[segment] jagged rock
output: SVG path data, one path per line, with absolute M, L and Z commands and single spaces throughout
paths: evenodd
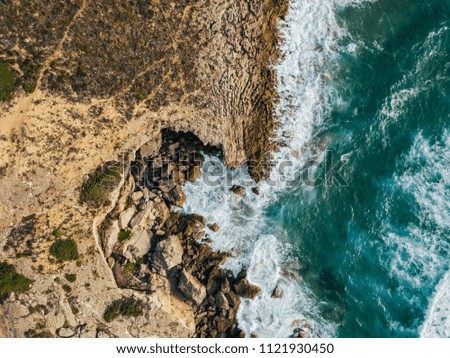
M 108 229 L 105 231 L 104 238 L 104 247 L 105 255 L 106 257 L 110 256 L 117 242 L 120 229 L 118 220 L 114 220 L 110 225 Z
M 128 225 L 136 210 L 134 206 L 132 206 L 121 213 L 119 217 L 119 225 L 121 229 L 125 229 Z
M 129 225 L 133 229 L 138 226 L 147 227 L 151 227 L 148 223 L 149 222 L 155 219 L 156 218 L 152 215 L 153 203 L 149 202 L 132 218 Z
M 157 136 L 154 140 L 148 142 L 140 148 L 141 157 L 143 158 L 152 157 L 156 154 L 157 154 L 161 147 L 162 143 L 162 138 L 161 136 Z
M 190 182 L 194 182 L 194 181 L 202 176 L 202 172 L 200 167 L 198 166 L 193 166 L 189 168 L 189 174 L 188 179 Z
M 197 234 L 198 233 L 205 228 L 206 220 L 203 216 L 196 214 L 188 214 L 190 215 L 185 215 L 180 218 L 179 221 L 180 227 L 182 231 L 183 231 L 185 235 Z
M 206 289 L 197 279 L 184 269 L 181 269 L 178 287 L 183 294 L 189 299 L 198 305 L 202 303 L 206 296 Z
M 214 232 L 217 232 L 219 230 L 219 226 L 215 223 L 211 224 L 208 224 L 208 228 Z
M 131 198 L 134 202 L 138 202 L 144 195 L 145 194 L 141 191 L 136 191 L 131 194 Z
M 168 270 L 182 263 L 183 248 L 178 237 L 174 235 L 172 235 L 167 238 L 161 241 L 156 245 L 155 252 L 153 256 L 155 261 L 160 262 L 165 269 Z
M 221 284 L 220 290 L 225 294 L 230 292 L 230 284 L 227 278 L 225 278 Z
M 168 193 L 164 192 L 163 195 L 164 199 L 171 204 L 175 205 L 179 207 L 182 207 L 186 199 L 185 195 L 182 189 L 179 185 L 175 185 Z
M 224 310 L 229 310 L 230 308 L 229 303 L 225 295 L 220 291 L 216 294 L 215 298 L 216 306 Z
M 271 295 L 272 298 L 281 298 L 283 294 L 282 290 L 277 286 L 276 286 L 273 291 Z
M 261 292 L 260 288 L 252 284 L 245 278 L 241 279 L 238 283 L 234 285 L 234 289 L 236 293 L 240 295 L 241 297 L 253 299 L 254 298 Z
M 252 192 L 258 195 L 262 192 L 261 191 L 259 187 L 254 187 L 250 190 L 252 190 Z
M 233 185 L 231 189 L 231 191 L 232 191 L 236 194 L 242 197 L 245 195 L 245 188 L 241 186 L 237 185 Z

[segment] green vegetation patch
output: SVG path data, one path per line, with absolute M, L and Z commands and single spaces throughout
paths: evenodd
M 76 242 L 72 239 L 63 240 L 59 239 L 51 246 L 50 250 L 50 254 L 58 259 L 62 261 L 68 261 L 77 260 L 79 257 Z
M 131 230 L 121 229 L 118 235 L 118 241 L 121 242 L 128 240 L 131 238 Z
M 75 274 L 65 274 L 65 276 L 66 280 L 72 283 L 76 281 L 77 277 L 77 275 Z
M 120 166 L 117 164 L 111 164 L 96 170 L 85 182 L 82 187 L 80 197 L 80 201 L 97 207 L 110 204 L 109 195 L 112 190 L 117 186 L 120 180 L 122 172 Z
M 143 308 L 141 302 L 131 297 L 132 298 L 126 298 L 113 301 L 106 309 L 104 313 L 104 318 L 106 322 L 110 322 L 114 320 L 120 316 L 129 317 L 135 317 L 139 316 L 143 314 Z
M 1 302 L 8 297 L 10 293 L 14 292 L 16 293 L 20 293 L 28 291 L 32 281 L 23 275 L 16 272 L 15 267 L 5 262 L 0 262 L 0 302 Z
M 6 101 L 10 99 L 11 98 L 14 91 L 14 76 L 8 63 L 4 62 L 0 62 L 0 101 Z

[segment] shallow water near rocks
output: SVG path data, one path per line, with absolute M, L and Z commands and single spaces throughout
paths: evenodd
M 236 273 L 243 267 L 248 268 L 248 278 L 264 290 L 255 300 L 243 300 L 238 317 L 239 326 L 249 335 L 253 333 L 260 337 L 288 337 L 297 328 L 312 336 L 365 337 L 385 337 L 450 336 L 450 273 L 450 0 L 389 0 L 367 1 L 345 0 L 292 0 L 286 21 L 280 25 L 284 42 L 282 46 L 283 57 L 277 66 L 280 101 L 277 110 L 281 126 L 277 137 L 284 145 L 274 156 L 275 167 L 268 181 L 256 184 L 249 179 L 245 169 L 226 171 L 216 157 L 206 157 L 203 178 L 185 186 L 187 200 L 183 210 L 200 214 L 221 227 L 218 232 L 209 232 L 214 249 L 233 253 L 225 265 Z M 244 198 L 230 191 L 231 183 L 246 186 Z M 259 196 L 250 189 L 256 185 L 260 188 Z M 276 287 L 282 297 L 272 297 Z

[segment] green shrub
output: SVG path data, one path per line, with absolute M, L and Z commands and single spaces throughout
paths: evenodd
M 66 280 L 72 283 L 76 281 L 77 277 L 77 275 L 75 274 L 65 274 L 65 276 Z
M 15 267 L 5 262 L 0 262 L 0 302 L 1 302 L 8 297 L 10 293 L 14 292 L 16 293 L 20 293 L 28 291 L 32 281 L 23 275 L 16 272 Z
M 113 301 L 106 309 L 104 313 L 104 318 L 106 322 L 110 322 L 119 317 L 119 316 L 132 317 L 136 317 L 143 314 L 143 310 L 141 302 L 133 298 L 129 298 L 125 299 L 121 299 Z
M 131 235 L 131 231 L 129 230 L 121 229 L 118 235 L 118 241 L 121 242 L 125 241 L 130 239 Z
M 5 101 L 10 99 L 11 98 L 14 91 L 14 77 L 10 67 L 8 63 L 4 62 L 0 62 L 0 101 Z
M 120 180 L 121 176 L 121 171 L 117 165 L 110 165 L 96 170 L 86 181 L 82 186 L 80 197 L 80 201 L 94 206 L 98 207 L 110 204 L 109 195 L 112 189 L 116 187 Z
M 38 331 L 31 329 L 24 333 L 25 337 L 30 338 L 52 338 L 54 337 L 52 333 L 49 331 L 48 330 Z
M 69 285 L 65 284 L 63 285 L 62 286 L 63 290 L 67 293 L 69 293 L 73 290 L 72 289 Z
M 58 259 L 62 261 L 66 261 L 77 260 L 79 257 L 77 249 L 77 243 L 72 239 L 63 240 L 59 239 L 51 246 L 50 250 L 50 254 Z
M 52 232 L 52 235 L 57 238 L 63 237 L 62 236 L 62 231 L 58 228 L 56 229 Z

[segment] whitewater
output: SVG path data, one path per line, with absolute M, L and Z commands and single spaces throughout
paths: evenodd
M 450 272 L 447 264 L 450 250 L 448 237 L 450 218 L 449 148 L 448 131 L 444 131 L 437 142 L 429 140 L 426 133 L 413 131 L 411 146 L 402 155 L 392 159 L 392 171 L 382 178 L 373 178 L 373 190 L 380 190 L 380 201 L 374 213 L 367 208 L 367 217 L 374 221 L 365 232 L 358 224 L 358 216 L 366 213 L 353 208 L 354 202 L 342 203 L 334 202 L 348 193 L 351 197 L 353 188 L 318 188 L 322 165 L 337 143 L 345 143 L 346 150 L 338 153 L 337 161 L 343 163 L 361 160 L 362 148 L 375 153 L 379 148 L 370 149 L 374 142 L 381 150 L 390 151 L 392 137 L 421 95 L 429 93 L 433 83 L 425 80 L 418 84 L 411 84 L 419 75 L 431 73 L 428 58 L 442 49 L 438 47 L 430 53 L 429 37 L 446 35 L 432 31 L 423 44 L 412 47 L 421 53 L 414 69 L 395 82 L 377 110 L 359 149 L 346 144 L 357 140 L 358 123 L 333 133 L 331 129 L 333 116 L 359 118 L 359 108 L 351 109 L 351 102 L 342 93 L 353 84 L 345 84 L 342 66 L 343 58 L 355 60 L 363 51 L 379 55 L 386 52 L 382 37 L 366 42 L 351 35 L 340 15 L 343 11 L 373 5 L 378 1 L 336 0 L 292 0 L 286 18 L 280 24 L 282 58 L 275 66 L 277 74 L 279 101 L 275 112 L 279 127 L 275 137 L 280 149 L 273 156 L 273 168 L 268 180 L 256 184 L 250 177 L 246 167 L 229 171 L 217 157 L 205 156 L 202 178 L 184 186 L 186 201 L 182 211 L 203 215 L 209 223 L 217 223 L 220 229 L 217 233 L 207 229 L 213 249 L 230 253 L 225 267 L 237 274 L 245 267 L 249 281 L 262 288 L 262 293 L 252 300 L 243 299 L 238 314 L 238 325 L 248 336 L 269 337 L 290 337 L 296 328 L 310 336 L 359 336 L 363 334 L 435 337 L 450 336 Z M 332 273 L 324 269 L 307 279 L 301 273 L 315 270 L 304 263 L 315 243 L 304 236 L 315 231 L 314 225 L 327 225 L 316 218 L 327 209 L 328 204 L 343 205 L 344 213 L 350 213 L 345 224 L 347 237 L 340 252 L 328 251 L 328 259 L 342 264 L 342 271 Z M 417 207 L 416 218 L 405 225 L 399 225 L 396 200 L 399 194 Z M 245 195 L 241 197 L 230 190 L 234 184 L 245 187 Z M 374 326 L 383 325 L 379 332 L 363 327 L 375 318 Z M 308 216 L 303 217 L 292 210 L 309 206 Z M 355 265 L 371 274 L 375 266 L 379 271 L 371 277 L 363 271 L 352 273 Z M 324 294 L 323 282 L 338 294 Z M 281 223 L 288 216 L 295 230 Z M 415 319 L 403 318 L 405 309 Z M 340 236 L 336 233 L 336 247 L 340 247 Z M 349 331 L 340 331 L 343 324 L 347 324 Z M 282 297 L 272 297 L 276 288 Z M 357 173 L 358 165 L 348 166 Z M 363 294 L 368 294 L 366 304 Z M 336 277 L 339 273 L 343 284 Z

